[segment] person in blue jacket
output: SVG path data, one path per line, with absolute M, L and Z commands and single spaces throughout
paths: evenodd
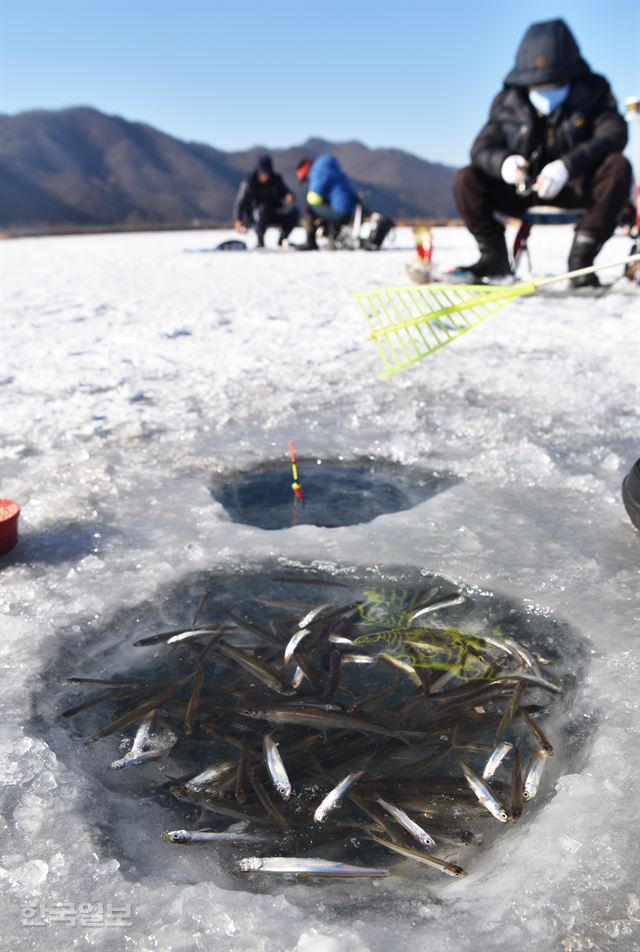
M 307 190 L 306 198 L 307 211 L 301 222 L 307 234 L 306 243 L 298 246 L 299 250 L 313 250 L 317 248 L 315 233 L 318 221 L 329 224 L 330 233 L 336 234 L 342 226 L 350 221 L 358 201 L 358 196 L 349 179 L 334 156 L 327 154 L 314 159 L 307 157 L 302 159 L 297 165 L 296 176 L 299 181 L 306 184 Z

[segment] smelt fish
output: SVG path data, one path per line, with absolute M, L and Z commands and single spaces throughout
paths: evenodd
M 111 769 L 117 770 L 132 766 L 137 766 L 152 760 L 161 758 L 175 745 L 178 739 L 176 734 L 169 730 L 162 730 L 152 733 L 153 725 L 155 721 L 155 711 L 151 711 L 143 721 L 137 731 L 130 750 L 122 758 L 115 760 L 111 763 Z
M 388 653 L 382 653 L 377 656 L 381 660 L 397 669 L 407 676 L 417 687 L 422 687 L 422 682 L 420 677 L 415 669 L 411 664 L 400 659 Z
M 306 628 L 302 628 L 296 632 L 289 641 L 286 646 L 284 654 L 284 661 L 287 665 L 291 660 L 297 647 L 302 640 L 310 634 L 310 629 Z
M 465 600 L 465 596 L 459 594 L 458 596 L 448 597 L 442 599 L 436 602 L 433 602 L 415 612 L 409 616 L 408 623 L 411 624 L 418 618 L 424 615 L 438 610 L 452 607 L 463 604 Z
M 482 779 L 486 780 L 490 780 L 501 763 L 513 748 L 513 744 L 507 741 L 503 741 L 497 745 L 491 754 L 484 768 L 482 775 Z
M 228 780 L 235 770 L 235 762 L 231 760 L 224 760 L 206 769 L 189 780 L 185 785 L 188 789 L 196 789 L 204 786 L 215 785 L 223 779 Z
M 531 674 L 520 672 L 507 672 L 507 673 L 495 675 L 490 684 L 495 684 L 504 681 L 514 680 L 542 688 L 553 693 L 562 693 L 562 688 L 544 678 Z
M 530 669 L 535 676 L 542 677 L 540 667 L 533 654 L 518 642 L 506 636 L 504 640 L 505 645 L 512 649 L 520 658 L 525 665 Z
M 303 670 L 300 666 L 296 666 L 292 677 L 291 686 L 294 691 L 297 691 L 301 686 L 306 676 L 305 675 Z
M 523 808 L 523 788 L 519 754 L 518 750 L 516 749 L 513 762 L 511 782 L 511 817 L 514 821 L 518 820 L 522 816 Z
M 330 608 L 330 604 L 322 604 L 312 609 L 302 618 L 298 624 L 298 629 L 304 629 L 318 618 L 326 609 Z
M 273 690 L 281 694 L 291 694 L 291 688 L 287 685 L 283 681 L 275 670 L 247 653 L 224 642 L 220 642 L 216 647 L 216 651 L 233 660 L 240 666 L 255 676 Z
M 345 637 L 335 633 L 331 633 L 328 637 L 328 641 L 333 644 L 351 647 L 356 647 L 357 643 L 351 639 Z
M 542 775 L 549 753 L 547 750 L 537 750 L 530 756 L 525 773 L 524 782 L 523 796 L 525 800 L 533 799 L 537 793 Z
M 257 602 L 268 607 L 283 608 L 295 611 L 309 609 L 316 610 L 317 606 L 312 606 L 307 602 L 302 602 L 274 599 L 266 597 L 261 597 L 256 599 Z
M 193 790 L 182 785 L 170 787 L 170 793 L 178 799 L 194 804 L 207 811 L 229 817 L 237 821 L 243 820 L 268 825 L 272 824 L 272 817 L 256 813 L 253 807 L 249 808 L 242 806 L 235 801 L 217 795 L 213 792 L 206 792 L 202 790 Z
M 460 761 L 460 765 L 463 771 L 469 785 L 482 805 L 497 819 L 501 822 L 508 822 L 509 818 L 507 811 L 497 798 L 488 783 L 479 777 L 464 761 Z
M 553 746 L 546 737 L 542 730 L 535 720 L 525 711 L 521 709 L 520 713 L 527 725 L 538 742 L 540 748 L 550 755 L 552 755 L 554 751 Z
M 222 843 L 255 843 L 272 841 L 273 837 L 265 835 L 249 834 L 240 831 L 234 832 L 218 832 L 195 830 L 175 830 L 161 833 L 161 838 L 167 842 L 183 844 Z
M 381 868 L 362 867 L 316 858 L 272 857 L 251 857 L 238 860 L 236 867 L 240 872 L 256 872 L 310 876 L 359 878 L 357 877 L 385 877 L 389 875 L 389 870 Z
M 426 848 L 434 848 L 436 844 L 435 840 L 421 826 L 411 819 L 405 811 L 394 805 L 389 803 L 379 796 L 376 801 L 388 813 L 418 841 L 422 845 Z
M 329 669 L 323 690 L 321 695 L 323 699 L 327 700 L 331 698 L 339 688 L 342 656 L 338 650 L 333 650 L 329 657 Z
M 335 579 L 305 577 L 303 576 L 283 576 L 281 577 L 275 577 L 270 580 L 274 583 L 290 583 L 304 585 L 312 587 L 323 586 L 350 588 L 350 585 Z
M 126 768 L 132 766 L 138 766 L 153 760 L 160 759 L 163 755 L 163 750 L 152 750 L 140 751 L 136 753 L 129 752 L 122 758 L 113 761 L 110 765 L 111 769 L 117 770 Z
M 363 776 L 364 771 L 358 771 L 349 774 L 332 789 L 324 798 L 319 805 L 314 813 L 314 822 L 319 823 L 324 821 L 329 812 L 335 808 L 348 790 Z
M 211 627 L 204 628 L 192 629 L 172 635 L 166 642 L 167 645 L 172 645 L 206 635 L 211 636 L 215 630 Z
M 427 865 L 432 865 L 448 875 L 458 877 L 467 875 L 466 871 L 460 867 L 427 853 L 423 853 L 419 851 L 384 839 L 374 834 L 370 834 L 370 839 L 408 859 L 416 860 Z
M 250 752 L 247 743 L 243 742 L 237 769 L 234 788 L 235 800 L 242 805 L 247 801 L 250 782 L 249 768 Z
M 265 735 L 263 742 L 263 750 L 266 764 L 268 771 L 276 790 L 283 799 L 288 800 L 291 795 L 292 789 L 290 781 L 276 743 L 274 741 L 271 735 Z
M 325 708 L 297 707 L 280 706 L 257 710 L 243 709 L 238 709 L 237 713 L 250 718 L 269 721 L 273 723 L 287 724 L 312 727 L 320 730 L 335 729 L 377 734 L 403 740 L 408 737 L 423 736 L 419 732 L 411 731 L 395 731 L 361 718 Z

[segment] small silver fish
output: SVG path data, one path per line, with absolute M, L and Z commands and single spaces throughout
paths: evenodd
M 382 653 L 377 656 L 381 660 L 397 669 L 407 676 L 417 687 L 422 687 L 422 682 L 415 668 L 408 662 L 406 662 L 388 653 Z
M 504 641 L 505 645 L 512 649 L 521 659 L 524 664 L 530 669 L 535 676 L 542 677 L 540 666 L 532 653 L 522 645 L 514 639 L 505 636 Z
M 507 673 L 495 675 L 490 683 L 493 684 L 503 681 L 514 680 L 542 688 L 553 693 L 562 693 L 562 688 L 544 678 L 531 674 L 519 672 L 507 672 Z
M 291 784 L 278 748 L 271 735 L 265 735 L 263 739 L 263 749 L 266 765 L 275 788 L 279 795 L 286 800 L 290 798 L 292 790 Z
M 521 710 L 520 713 L 527 725 L 538 742 L 541 749 L 545 751 L 551 756 L 554 752 L 554 748 L 545 735 L 537 722 L 525 711 Z
M 111 763 L 111 769 L 117 770 L 146 763 L 152 760 L 160 759 L 168 753 L 176 743 L 178 739 L 176 734 L 172 731 L 167 729 L 153 730 L 153 725 L 155 721 L 155 711 L 151 711 L 144 719 L 140 725 L 133 740 L 131 748 L 122 758 L 115 760 Z
M 437 867 L 441 871 L 451 876 L 467 876 L 466 871 L 460 867 L 431 854 L 421 852 L 384 839 L 374 834 L 370 834 L 369 838 L 381 845 L 393 851 L 406 858 Z
M 190 789 L 196 789 L 201 787 L 215 784 L 223 778 L 226 780 L 235 772 L 236 764 L 233 760 L 226 760 L 215 764 L 207 768 L 187 782 L 185 786 Z
M 537 794 L 543 771 L 549 755 L 548 751 L 539 749 L 534 752 L 529 759 L 525 773 L 524 782 L 523 796 L 525 800 L 533 799 Z
M 435 840 L 421 826 L 411 819 L 405 811 L 394 805 L 389 803 L 379 796 L 376 801 L 402 826 L 422 845 L 427 848 L 434 848 L 436 844 Z
M 298 629 L 303 629 L 305 628 L 318 618 L 321 613 L 331 606 L 328 604 L 322 604 L 312 609 L 302 618 L 298 624 Z
M 289 664 L 299 643 L 307 636 L 310 634 L 310 629 L 306 628 L 301 628 L 292 636 L 286 646 L 284 654 L 284 660 L 285 664 Z
M 509 818 L 508 814 L 504 806 L 500 802 L 487 782 L 480 778 L 464 761 L 460 761 L 460 765 L 463 771 L 469 785 L 482 805 L 497 819 L 501 822 L 508 822 Z
M 219 832 L 195 830 L 175 830 L 161 833 L 161 838 L 167 842 L 185 844 L 214 843 L 255 843 L 269 841 L 274 837 L 265 835 L 248 834 L 241 831 L 232 832 L 226 831 Z
M 418 618 L 426 614 L 442 609 L 453 607 L 462 604 L 465 600 L 465 596 L 461 595 L 445 598 L 437 602 L 434 602 L 422 608 L 410 615 L 408 621 L 410 625 L 412 623 Z
M 203 628 L 189 630 L 176 634 L 169 638 L 166 642 L 167 645 L 171 645 L 183 642 L 201 636 L 210 636 L 214 633 L 211 627 Z
M 164 751 L 159 749 L 153 749 L 145 751 L 140 751 L 136 753 L 129 752 L 122 758 L 113 761 L 110 765 L 111 769 L 118 770 L 133 766 L 138 766 L 153 760 L 159 759 L 164 755 Z
M 248 857 L 238 861 L 235 868 L 242 872 L 256 872 L 310 876 L 337 877 L 385 877 L 389 875 L 389 870 L 384 868 L 360 867 L 318 858 L 268 857 Z
M 323 799 L 314 813 L 314 820 L 317 824 L 323 822 L 328 814 L 337 806 L 345 794 L 363 775 L 365 771 L 359 771 L 349 774 L 340 781 Z
M 335 633 L 331 633 L 328 637 L 328 641 L 333 644 L 346 646 L 351 647 L 356 647 L 357 643 L 351 639 L 345 637 Z
M 503 741 L 496 746 L 487 761 L 482 774 L 482 779 L 486 780 L 490 780 L 501 763 L 513 748 L 513 744 L 507 741 Z
M 237 713 L 250 718 L 270 721 L 277 724 L 289 724 L 313 727 L 321 730 L 334 729 L 377 734 L 398 739 L 408 743 L 408 737 L 422 737 L 421 732 L 411 731 L 396 731 L 371 722 L 364 718 L 345 714 L 331 705 L 324 705 L 320 707 L 284 705 L 276 707 L 268 707 L 261 709 L 237 709 Z
M 291 688 L 284 683 L 278 672 L 268 665 L 244 651 L 224 642 L 220 642 L 216 647 L 216 651 L 235 661 L 240 666 L 251 673 L 277 693 L 287 695 L 291 693 Z
M 292 689 L 297 691 L 301 686 L 306 676 L 305 676 L 304 672 L 300 666 L 296 666 L 292 679 L 291 684 Z
M 517 821 L 522 816 L 523 808 L 523 789 L 519 753 L 516 748 L 514 755 L 511 780 L 511 816 L 512 820 Z

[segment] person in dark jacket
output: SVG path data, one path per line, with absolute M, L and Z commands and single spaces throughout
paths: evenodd
M 306 184 L 307 192 L 306 197 L 307 209 L 302 222 L 307 234 L 306 244 L 298 246 L 298 250 L 313 250 L 317 248 L 315 233 L 318 222 L 325 222 L 334 233 L 350 221 L 358 201 L 358 196 L 345 173 L 334 156 L 327 154 L 314 159 L 307 157 L 299 162 L 296 169 L 296 176 L 299 181 Z
M 489 120 L 480 132 L 471 149 L 471 165 L 459 171 L 454 182 L 454 194 L 465 223 L 478 242 L 481 258 L 468 269 L 478 279 L 512 273 L 502 225 L 495 219 L 494 212 L 518 218 L 530 205 L 545 204 L 567 209 L 585 209 L 578 222 L 568 260 L 569 271 L 592 265 L 596 256 L 613 231 L 619 214 L 629 196 L 632 169 L 622 153 L 627 141 L 627 129 L 606 79 L 590 71 L 568 26 L 560 19 L 530 25 L 517 52 L 515 65 L 504 81 L 504 87 L 492 103 Z M 597 275 L 591 274 L 572 279 L 573 287 L 598 285 Z
M 242 232 L 254 227 L 257 238 L 257 248 L 264 248 L 264 237 L 267 227 L 277 225 L 280 229 L 279 244 L 283 245 L 292 229 L 296 226 L 299 216 L 293 193 L 289 190 L 281 176 L 274 172 L 271 156 L 263 155 L 258 158 L 256 169 L 249 178 L 241 183 L 235 202 L 233 214 L 236 230 Z

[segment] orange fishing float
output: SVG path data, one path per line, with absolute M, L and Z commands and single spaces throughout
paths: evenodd
M 291 487 L 293 491 L 295 499 L 298 501 L 303 502 L 303 493 L 302 488 L 299 482 L 295 452 L 292 439 L 289 442 L 289 453 L 292 469 L 293 482 Z

